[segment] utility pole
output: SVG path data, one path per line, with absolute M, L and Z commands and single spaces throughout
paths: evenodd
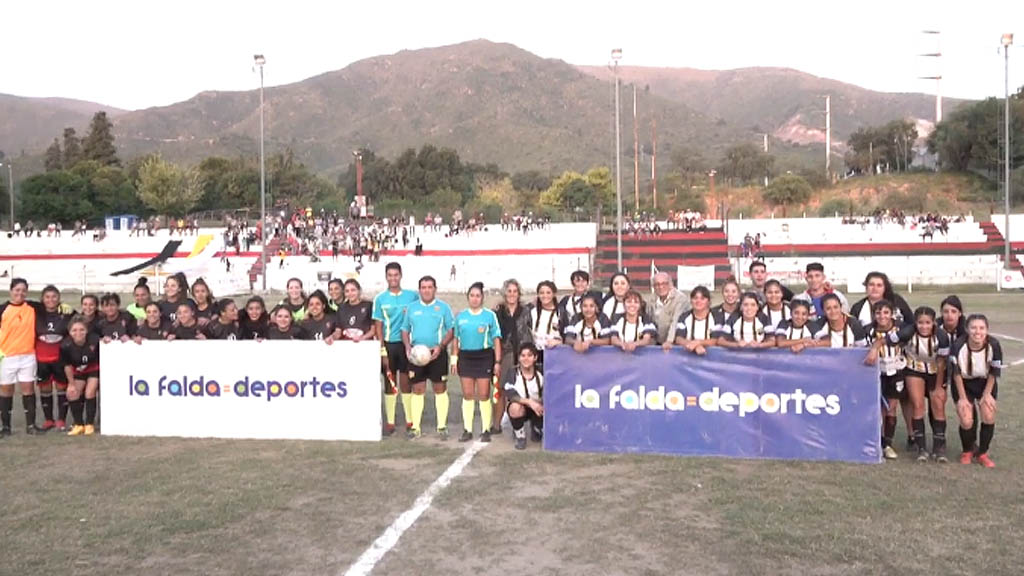
M 266 213 L 266 192 L 264 140 L 264 76 L 263 71 L 265 63 L 265 57 L 261 54 L 256 54 L 254 58 L 255 65 L 259 67 L 260 77 L 260 104 L 259 108 L 260 116 L 260 137 L 259 144 L 260 166 L 260 198 L 261 220 L 261 242 L 262 290 L 266 293 L 267 287 L 268 257 L 266 248 L 267 244 L 268 228 Z
M 763 149 L 767 157 L 769 150 L 769 146 L 768 135 L 766 132 L 763 136 Z M 768 168 L 766 163 L 766 170 L 764 178 L 764 185 L 766 189 L 769 184 L 769 173 Z
M 652 189 L 653 207 L 656 212 L 657 209 L 657 193 L 656 170 L 656 157 L 657 153 L 656 138 L 656 120 L 652 117 L 651 124 L 652 154 L 651 163 L 651 175 Z
M 622 48 L 612 49 L 611 56 L 614 62 L 615 98 L 615 161 L 616 199 L 617 217 L 616 221 L 617 253 L 617 269 L 622 270 L 622 205 L 621 182 L 621 145 L 620 122 L 620 81 L 618 71 L 618 62 L 622 57 Z
M 1004 60 L 1005 64 L 1004 75 L 1004 103 L 1005 107 L 1004 114 L 1004 229 L 1004 265 L 1007 270 L 1011 269 L 1010 258 L 1011 249 L 1010 238 L 1010 124 L 1009 78 L 1008 74 L 1009 66 L 1009 49 L 1013 43 L 1013 33 L 1002 34 L 1002 44 L 1004 51 Z
M 830 153 L 831 151 L 831 118 L 830 95 L 826 95 L 826 130 L 825 153 L 825 158 L 826 176 L 831 183 Z
M 633 109 L 634 155 L 634 180 L 635 212 L 639 212 L 639 151 L 638 132 L 637 109 L 637 95 L 636 86 L 634 82 L 633 89 Z

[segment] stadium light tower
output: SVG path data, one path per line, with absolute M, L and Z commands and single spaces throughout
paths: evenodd
M 1009 66 L 1009 50 L 1013 43 L 1013 33 L 1004 33 L 1001 39 L 1004 55 L 1005 68 L 1004 73 L 1004 103 L 1005 107 L 1004 116 L 1004 203 L 1004 265 L 1007 270 L 1011 269 L 1010 260 L 1011 249 L 1010 244 L 1010 129 L 1009 78 L 1008 74 Z
M 262 291 L 267 291 L 267 270 L 268 262 L 266 249 L 268 229 L 266 217 L 265 170 L 264 141 L 264 76 L 263 71 L 265 63 L 265 57 L 261 54 L 255 54 L 253 63 L 259 68 L 260 78 L 260 103 L 259 107 L 260 117 L 260 137 L 259 144 L 260 166 L 260 203 L 261 225 L 261 255 L 262 277 Z
M 617 270 L 622 271 L 622 206 L 621 183 L 621 145 L 620 122 L 620 82 L 618 70 L 618 64 L 622 57 L 621 47 L 611 50 L 611 57 L 613 61 L 613 67 L 615 86 L 615 122 L 616 158 L 615 178 L 616 198 L 616 214 L 617 262 Z
M 9 213 L 10 222 L 9 220 L 10 231 L 14 231 L 14 207 L 15 187 L 13 177 L 13 172 L 12 163 L 8 160 L 4 162 L 0 162 L 0 167 L 6 165 L 8 174 Z
M 936 47 L 936 51 L 918 55 L 923 58 L 931 58 L 935 59 L 936 64 L 933 75 L 927 76 L 918 77 L 923 80 L 936 80 L 936 104 L 935 123 L 937 124 L 942 121 L 942 107 L 941 84 L 942 77 L 940 69 L 941 55 L 941 32 L 937 30 L 925 30 L 921 33 L 923 34 L 935 37 Z

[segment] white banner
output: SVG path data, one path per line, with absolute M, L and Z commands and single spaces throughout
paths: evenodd
M 115 342 L 101 345 L 101 390 L 102 432 L 107 435 L 376 441 L 381 439 L 381 395 L 379 342 L 336 342 L 331 345 L 314 341 L 145 341 L 141 344 Z
M 677 288 L 683 292 L 687 292 L 699 285 L 705 286 L 713 292 L 715 284 L 715 266 L 711 265 L 705 266 L 683 266 L 681 265 L 677 267 Z

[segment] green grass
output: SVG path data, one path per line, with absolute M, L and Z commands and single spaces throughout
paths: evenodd
M 513 450 L 507 434 L 482 451 L 378 565 L 375 574 L 857 574 L 1020 574 L 1024 529 L 1024 474 L 1023 366 L 1007 369 L 1000 385 L 1000 412 L 992 454 L 999 468 L 916 463 L 908 456 L 880 465 L 754 461 L 656 456 L 545 453 L 534 443 L 522 454 Z M 428 401 L 423 440 L 388 439 L 376 444 L 280 441 L 247 441 L 17 435 L 0 443 L 0 485 L 6 489 L 1 536 L 5 546 L 2 574 L 75 572 L 101 574 L 318 574 L 343 572 L 367 547 L 458 456 L 461 445 L 434 439 L 432 402 Z M 995 332 L 1024 338 L 1024 293 L 964 293 L 967 311 L 988 313 Z M 931 290 L 910 295 L 910 305 L 936 305 L 946 291 Z M 1024 345 L 1004 338 L 1007 361 L 1024 358 Z M 453 382 L 451 420 L 457 433 L 461 395 Z M 959 450 L 954 411 L 949 407 L 951 454 Z

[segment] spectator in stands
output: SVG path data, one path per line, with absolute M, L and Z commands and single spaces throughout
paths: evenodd
M 661 344 L 664 349 L 668 350 L 674 344 L 678 320 L 692 308 L 687 296 L 674 287 L 670 275 L 664 272 L 659 272 L 653 277 L 652 281 L 655 294 L 651 307 L 652 313 L 652 319 L 657 329 L 657 342 Z
M 751 291 L 755 293 L 758 297 L 760 303 L 763 307 L 765 303 L 764 291 L 768 278 L 768 276 L 765 262 L 761 260 L 755 260 L 750 264 L 748 269 L 752 285 Z M 780 285 L 782 289 L 784 302 L 789 302 L 794 298 L 794 293 L 788 287 Z
M 849 305 L 845 296 L 840 292 L 834 289 L 826 279 L 824 272 L 824 266 L 818 262 L 812 262 L 807 265 L 805 271 L 805 278 L 807 285 L 807 289 L 793 298 L 795 300 L 804 300 L 810 303 L 810 316 L 813 321 L 824 317 L 824 312 L 822 306 L 822 298 L 829 294 L 834 294 L 839 302 L 843 313 L 849 313 Z

